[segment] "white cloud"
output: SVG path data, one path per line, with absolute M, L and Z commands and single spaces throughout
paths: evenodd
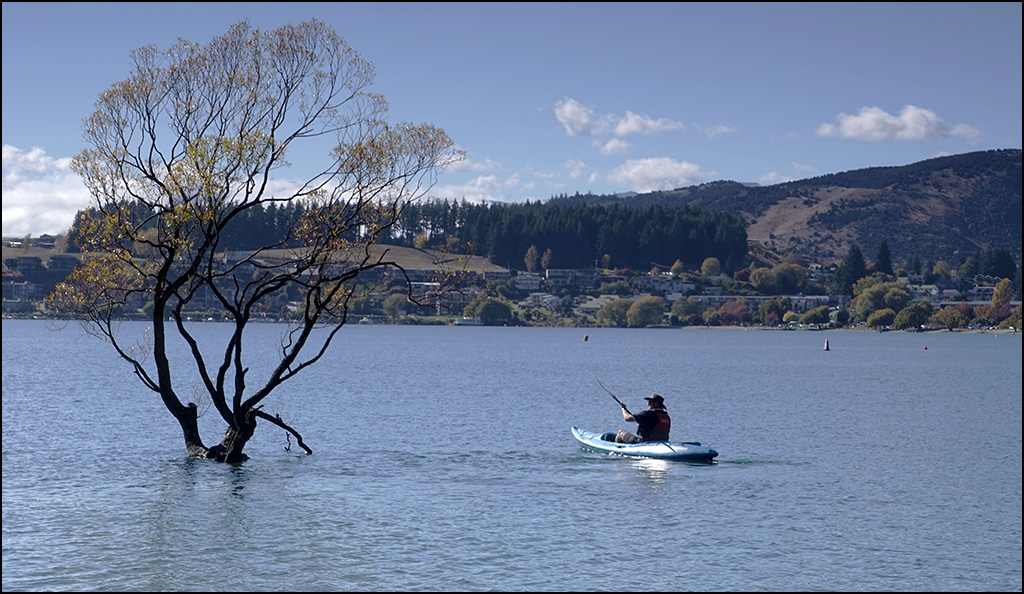
M 671 131 L 684 130 L 684 125 L 680 122 L 665 118 L 654 118 L 628 111 L 622 116 L 609 114 L 600 116 L 574 99 L 567 98 L 558 102 L 555 107 L 555 116 L 570 136 L 579 136 L 611 134 L 618 137 L 641 134 L 648 135 Z
M 537 184 L 533 181 L 524 181 L 520 173 L 517 172 L 511 175 L 502 182 L 502 187 L 511 190 L 532 190 Z M 533 175 L 542 179 L 549 177 L 554 177 L 550 174 L 535 172 Z
M 869 142 L 879 142 L 889 140 L 908 140 L 913 141 L 951 138 L 964 141 L 973 141 L 980 137 L 978 131 L 965 124 L 958 124 L 950 128 L 931 110 L 910 105 L 903 107 L 898 115 L 892 115 L 878 107 L 862 107 L 856 115 L 841 113 L 836 116 L 837 124 L 822 123 L 817 130 L 818 135 L 824 137 L 834 137 Z
M 56 235 L 69 229 L 77 212 L 89 206 L 90 196 L 83 183 L 70 169 L 70 158 L 53 159 L 42 148 L 34 148 L 27 152 L 11 145 L 4 145 L 2 151 L 2 235 L 20 237 L 29 234 L 37 236 L 44 234 Z
M 523 181 L 522 176 L 516 173 L 502 179 L 493 174 L 478 176 L 463 183 L 434 186 L 428 194 L 431 198 L 461 201 L 465 200 L 470 203 L 501 202 L 507 202 L 515 200 L 536 199 L 531 196 L 519 195 L 524 191 L 530 191 L 535 187 L 535 183 L 531 181 Z M 512 190 L 518 192 L 516 196 L 511 195 Z
M 629 149 L 630 145 L 629 143 L 618 138 L 614 138 L 603 142 L 599 141 L 595 141 L 594 144 L 602 154 L 608 156 L 625 152 Z
M 447 166 L 445 171 L 453 174 L 481 171 L 492 171 L 501 169 L 500 164 L 490 159 L 486 159 L 482 161 L 471 160 L 467 158 Z
M 702 175 L 697 165 L 668 158 L 651 158 L 628 161 L 619 166 L 609 173 L 608 180 L 637 192 L 647 192 L 659 190 L 668 190 L 697 184 L 703 182 Z
M 565 162 L 564 167 L 567 171 L 570 178 L 573 179 L 577 179 L 585 175 L 586 165 L 583 161 L 573 159 Z
M 762 185 L 771 185 L 793 181 L 792 177 L 784 176 L 776 172 L 770 172 L 763 175 L 759 178 L 758 183 Z
M 614 129 L 615 136 L 624 136 L 636 134 L 654 134 L 667 131 L 682 130 L 684 126 L 679 122 L 663 118 L 657 119 L 627 111 L 625 116 L 620 118 Z
M 722 135 L 738 132 L 738 128 L 733 126 L 719 125 L 700 125 L 696 127 L 706 135 L 708 139 L 714 139 Z
M 589 135 L 592 131 L 596 124 L 594 112 L 573 99 L 567 98 L 556 104 L 555 113 L 557 119 L 565 128 L 567 134 L 571 136 L 582 136 Z
M 471 202 L 480 202 L 491 199 L 500 194 L 501 184 L 496 175 L 489 175 L 479 176 L 461 184 L 451 184 L 435 186 L 430 193 L 431 196 L 460 200 L 465 199 Z
M 950 136 L 955 139 L 960 141 L 973 143 L 981 139 L 981 133 L 973 127 L 965 124 L 955 124 L 950 131 Z

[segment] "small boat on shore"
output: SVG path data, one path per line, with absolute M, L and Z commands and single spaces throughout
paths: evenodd
M 677 442 L 659 441 L 643 442 L 632 444 L 618 443 L 613 441 L 616 434 L 612 432 L 599 433 L 586 431 L 574 426 L 571 430 L 574 437 L 583 448 L 616 456 L 677 460 L 696 462 L 712 462 L 714 458 L 718 456 L 718 452 L 706 444 L 698 442 Z
M 463 318 L 454 320 L 451 325 L 458 326 L 483 326 L 482 322 L 479 318 L 471 317 L 463 317 Z

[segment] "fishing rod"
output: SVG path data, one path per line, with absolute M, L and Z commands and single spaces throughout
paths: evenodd
M 632 415 L 624 403 L 621 402 L 614 393 L 607 389 L 599 379 L 595 378 L 597 382 L 624 410 L 631 415 Z

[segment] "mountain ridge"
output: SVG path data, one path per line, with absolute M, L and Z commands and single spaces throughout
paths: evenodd
M 884 239 L 895 258 L 906 259 L 916 256 L 956 262 L 985 249 L 1005 249 L 1020 261 L 1022 240 L 1022 186 L 1020 149 L 1001 149 L 938 157 L 902 166 L 865 168 L 766 186 L 723 180 L 673 190 L 615 196 L 578 195 L 553 198 L 552 203 L 695 206 L 704 209 L 725 211 L 742 217 L 748 225 L 748 239 L 782 253 L 795 252 L 817 260 L 841 258 L 855 242 L 868 254 L 873 254 Z

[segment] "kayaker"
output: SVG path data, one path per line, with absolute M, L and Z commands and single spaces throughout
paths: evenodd
M 671 420 L 664 403 L 664 398 L 656 393 L 646 398 L 648 409 L 635 415 L 631 414 L 623 403 L 621 404 L 624 421 L 638 423 L 638 436 L 624 430 L 619 430 L 616 436 L 616 442 L 623 443 L 637 443 L 643 441 L 668 441 L 671 424 Z

